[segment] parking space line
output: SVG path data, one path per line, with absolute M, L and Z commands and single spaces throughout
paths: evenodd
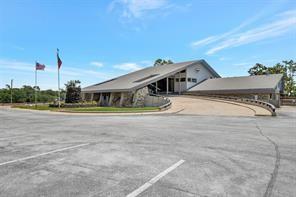
M 91 143 L 84 143 L 86 144 L 81 144 L 69 147 L 67 147 L 51 151 L 35 155 L 22 158 L 18 159 L 5 162 L 1 163 L 0 162 L 0 166 L 3 166 L 9 164 L 23 161 L 39 157 L 44 156 L 46 155 L 55 153 L 63 151 L 72 149 L 88 145 Z
M 129 194 L 125 197 L 135 197 L 137 196 L 150 187 L 159 180 L 170 172 L 177 168 L 179 166 L 183 163 L 185 162 L 185 160 L 181 160 L 179 161 L 168 168 L 153 178 L 151 179 L 140 187 L 132 192 L 132 193 Z

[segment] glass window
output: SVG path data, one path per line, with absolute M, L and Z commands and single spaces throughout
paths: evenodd
M 189 81 L 187 82 L 191 82 L 191 78 L 186 79 Z
M 181 78 L 181 82 L 185 82 L 186 80 L 186 78 Z
M 192 78 L 192 82 L 196 83 L 197 81 L 197 79 L 196 78 Z
M 179 82 L 179 78 L 176 78 L 176 82 Z

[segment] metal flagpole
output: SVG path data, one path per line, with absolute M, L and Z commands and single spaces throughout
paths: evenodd
M 60 109 L 60 99 L 61 101 L 60 96 L 60 76 L 59 67 L 58 70 L 58 105 Z
M 60 70 L 59 61 L 59 49 L 57 49 L 57 62 L 58 76 L 58 106 L 60 109 L 60 100 L 61 102 L 60 93 L 60 75 L 59 68 Z
M 36 62 L 35 65 L 35 108 L 37 108 L 37 73 Z

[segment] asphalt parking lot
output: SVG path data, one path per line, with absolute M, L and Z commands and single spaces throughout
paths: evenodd
M 0 196 L 31 196 L 128 196 L 179 196 L 276 196 L 291 197 L 296 195 L 296 108 L 283 109 L 277 117 L 235 117 L 183 115 L 178 114 L 130 116 L 101 116 L 71 115 L 13 110 L 1 108 L 0 113 Z

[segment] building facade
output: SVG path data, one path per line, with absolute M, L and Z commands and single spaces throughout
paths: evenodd
M 155 100 L 155 95 L 163 94 L 162 95 L 187 93 L 199 95 L 228 95 L 260 99 L 267 101 L 277 106 L 280 106 L 280 95 L 283 89 L 282 75 L 254 76 L 226 78 L 221 78 L 219 74 L 204 60 L 199 60 L 149 67 L 128 74 L 86 87 L 82 89 L 82 100 L 91 101 L 96 101 L 99 106 L 123 106 L 127 107 L 159 105 L 163 103 L 159 98 Z M 152 100 L 159 103 L 151 103 Z
M 221 77 L 207 63 L 205 60 L 198 60 L 197 61 L 193 61 L 171 64 L 150 67 L 137 71 L 100 83 L 82 89 L 82 99 L 88 101 L 95 101 L 102 106 L 145 106 L 145 99 L 148 100 L 149 95 L 156 94 L 181 94 L 201 82 L 207 79 Z

